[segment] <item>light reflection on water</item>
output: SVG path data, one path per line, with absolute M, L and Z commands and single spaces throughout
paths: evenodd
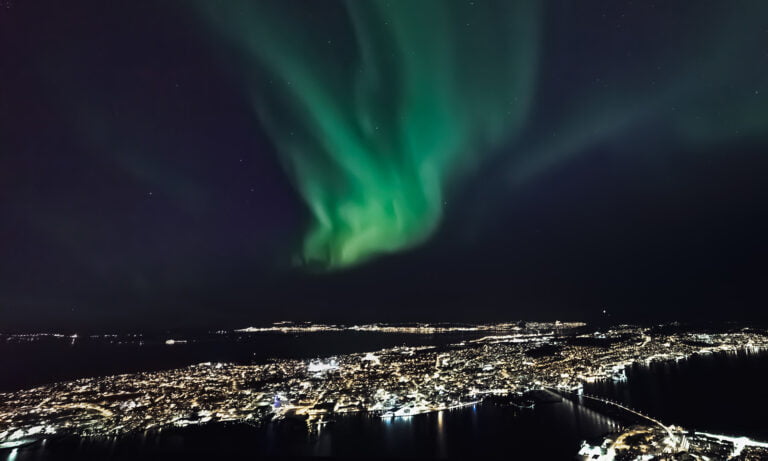
M 739 436 L 747 436 L 759 440 L 768 440 L 768 427 L 763 416 L 768 413 L 768 399 L 764 391 L 765 381 L 768 374 L 768 350 L 741 350 L 734 352 L 721 352 L 704 355 L 697 355 L 685 360 L 653 363 L 649 365 L 634 365 L 627 370 L 627 382 L 604 381 L 584 385 L 584 392 L 620 401 L 660 420 L 666 424 L 680 425 L 688 429 Z
M 364 455 L 388 458 L 419 458 L 482 457 L 536 459 L 572 459 L 582 439 L 595 439 L 622 428 L 623 423 L 595 408 L 565 399 L 557 403 L 539 403 L 533 410 L 487 404 L 403 418 L 384 419 L 363 415 L 344 416 L 314 433 L 308 433 L 303 422 L 285 422 L 256 429 L 249 426 L 213 426 L 166 430 L 161 433 L 145 433 L 118 439 L 81 440 L 63 448 L 49 442 L 47 448 L 40 444 L 0 455 L 0 460 L 24 461 L 58 459 L 63 452 L 67 458 L 106 459 L 115 454 L 127 459 L 185 452 L 184 459 L 222 459 L 240 453 L 250 453 L 254 455 L 359 457 Z M 764 440 L 765 424 L 760 418 L 768 411 L 768 402 L 762 390 L 763 377 L 768 369 L 768 352 L 698 356 L 689 360 L 631 367 L 626 382 L 602 382 L 585 386 L 584 392 L 619 400 L 665 422 L 727 434 L 747 435 Z M 743 412 L 745 403 L 754 411 Z
M 117 439 L 79 440 L 66 454 L 81 459 L 107 459 L 118 454 L 126 459 L 182 452 L 192 454 L 195 460 L 210 455 L 222 460 L 228 454 L 251 453 L 255 456 L 297 456 L 352 457 L 366 455 L 387 458 L 451 458 L 481 457 L 508 458 L 511 452 L 521 456 L 536 456 L 528 459 L 572 459 L 582 439 L 599 437 L 617 427 L 619 423 L 594 411 L 567 400 L 557 403 L 541 403 L 534 410 L 487 404 L 401 418 L 384 419 L 365 415 L 344 416 L 314 433 L 308 433 L 300 422 L 284 422 L 257 429 L 248 426 L 228 426 L 192 427 L 181 430 L 167 430 L 160 434 L 138 434 L 130 438 Z M 56 459 L 61 450 L 45 450 L 39 445 L 21 450 L 15 461 L 24 461 Z
M 363 448 L 382 457 L 425 457 L 438 458 L 476 456 L 501 456 L 508 453 L 512 446 L 519 453 L 548 453 L 553 456 L 573 456 L 581 439 L 599 437 L 620 427 L 620 423 L 602 414 L 567 400 L 558 403 L 543 403 L 532 410 L 486 404 L 465 408 L 401 418 L 383 419 L 361 416 L 343 417 L 313 436 L 306 437 L 304 447 L 288 446 L 283 434 L 272 432 L 270 445 L 279 449 L 268 454 L 285 453 L 289 455 L 334 456 L 352 456 Z

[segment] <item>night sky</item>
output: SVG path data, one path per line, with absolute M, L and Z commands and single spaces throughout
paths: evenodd
M 277 320 L 374 321 L 596 320 L 607 310 L 614 319 L 627 321 L 768 319 L 768 245 L 768 3 L 757 1 L 654 2 L 650 1 L 277 1 L 51 2 L 0 0 L 0 326 L 4 329 L 211 327 L 243 326 Z

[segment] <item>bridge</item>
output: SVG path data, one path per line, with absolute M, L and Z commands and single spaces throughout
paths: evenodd
M 628 407 L 621 403 L 598 396 L 576 392 L 568 390 L 545 387 L 545 389 L 556 394 L 565 393 L 572 394 L 577 397 L 582 397 L 597 401 L 606 405 L 613 406 L 629 413 L 640 417 L 665 430 L 671 439 L 676 441 L 676 443 L 681 443 L 674 434 L 671 428 L 665 425 L 658 420 L 635 409 Z

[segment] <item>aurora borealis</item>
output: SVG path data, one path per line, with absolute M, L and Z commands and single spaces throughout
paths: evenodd
M 325 2 L 316 10 L 301 2 L 229 2 L 223 5 L 202 2 L 201 16 L 225 42 L 219 46 L 236 49 L 233 69 L 312 216 L 298 261 L 333 269 L 355 265 L 379 254 L 410 248 L 428 238 L 440 223 L 448 195 L 477 167 L 503 147 L 509 157 L 500 175 L 515 185 L 562 163 L 585 149 L 628 132 L 641 132 L 661 120 L 667 146 L 686 146 L 748 136 L 763 136 L 766 130 L 764 99 L 755 97 L 761 75 L 750 70 L 748 61 L 735 58 L 765 37 L 760 16 L 747 7 L 718 13 L 700 12 L 695 22 L 709 33 L 707 40 L 663 43 L 664 28 L 636 31 L 635 40 L 669 48 L 652 57 L 621 55 L 622 65 L 607 69 L 590 84 L 576 87 L 558 101 L 548 101 L 540 82 L 579 74 L 579 62 L 552 70 L 539 54 L 547 39 L 540 2 L 382 0 Z M 556 109 L 541 134 L 536 118 L 542 104 Z M 563 14 L 577 7 L 564 1 Z
M 255 110 L 266 127 L 312 215 L 311 228 L 303 246 L 303 261 L 322 263 L 323 267 L 338 268 L 354 265 L 378 254 L 407 248 L 428 238 L 440 221 L 448 183 L 461 179 L 462 171 L 481 161 L 500 140 L 513 138 L 525 117 L 534 89 L 538 41 L 538 14 L 535 2 L 500 3 L 424 1 L 348 1 L 337 5 L 338 24 L 314 20 L 313 14 L 299 12 L 304 4 L 293 2 L 230 2 L 222 4 L 203 3 L 203 13 L 240 51 L 244 83 L 251 92 Z
M 768 5 L 750 0 L 696 2 L 443 0 L 170 0 L 162 3 L 81 1 L 64 3 L 0 1 L 0 296 L 0 323 L 66 322 L 139 323 L 161 316 L 180 323 L 235 316 L 248 325 L 256 314 L 272 319 L 363 320 L 514 318 L 584 319 L 605 307 L 635 315 L 690 313 L 764 315 L 768 220 Z

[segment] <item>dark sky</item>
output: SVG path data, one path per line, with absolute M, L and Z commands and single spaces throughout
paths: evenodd
M 605 308 L 619 320 L 766 319 L 768 191 L 768 8 L 761 2 L 537 2 L 510 12 L 509 2 L 434 2 L 414 14 L 405 1 L 349 7 L 335 1 L 242 3 L 143 2 L 0 0 L 0 329 L 240 326 L 284 319 L 346 321 L 564 319 L 594 319 Z M 358 236 L 344 206 L 382 198 L 415 213 L 394 222 L 377 216 L 372 225 L 376 244 L 350 265 L 342 257 Z M 383 131 L 362 155 L 337 141 L 345 133 L 357 133 L 375 113 Z M 317 203 L 330 214 L 334 231 L 312 244 L 318 224 Z M 423 108 L 436 120 L 417 127 L 397 123 Z M 392 154 L 407 140 L 419 138 L 422 146 L 445 147 Z M 439 189 L 418 173 L 423 162 L 436 167 Z M 318 257 L 316 247 L 328 252 L 327 260 L 305 265 L 296 262 Z M 326 55 L 314 51 L 325 41 L 336 47 Z M 273 77 L 299 89 L 272 87 Z M 324 90 L 323 107 L 310 102 Z M 500 99 L 509 98 L 512 110 L 503 109 Z M 358 88 L 376 82 L 370 94 Z

